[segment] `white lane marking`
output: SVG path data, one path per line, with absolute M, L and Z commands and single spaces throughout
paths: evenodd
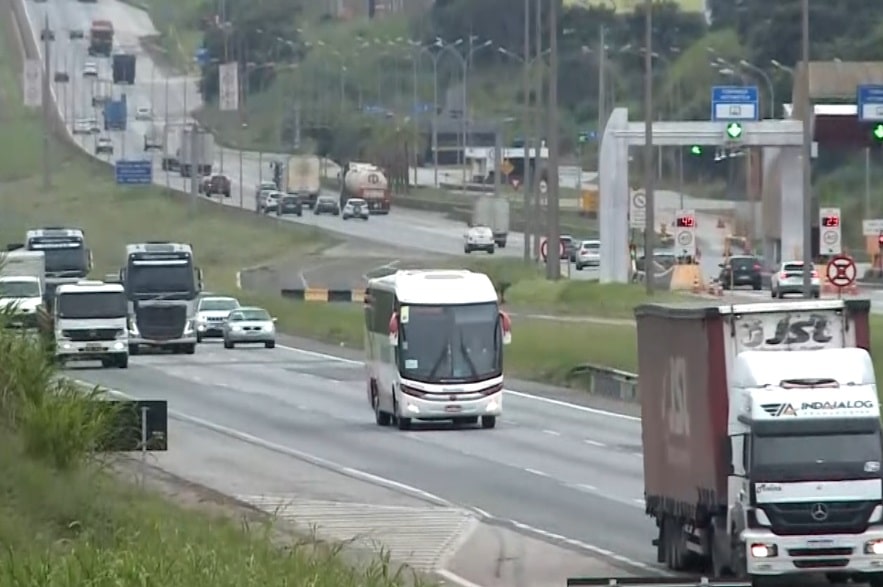
M 580 405 L 564 401 L 535 395 L 504 388 L 505 393 L 521 398 L 566 408 L 568 409 L 605 417 L 620 419 L 629 421 L 640 422 L 640 417 Z M 364 366 L 363 362 L 336 356 L 320 352 L 301 349 L 284 345 L 277 345 L 277 347 L 290 351 L 319 358 L 356 366 Z
M 542 432 L 545 434 L 553 436 L 561 436 L 561 433 L 557 431 L 551 430 L 543 430 Z
M 570 487 L 576 489 L 580 491 L 591 492 L 593 493 L 598 491 L 598 488 L 592 485 L 586 484 L 574 484 L 572 485 L 567 485 Z
M 427 491 L 402 483 L 352 468 L 343 466 L 335 462 L 266 440 L 251 434 L 173 410 L 168 410 L 169 417 L 197 426 L 282 454 L 358 479 L 405 493 L 445 507 L 462 507 Z M 495 517 L 482 510 L 478 510 L 488 518 L 507 523 L 520 530 L 555 541 L 565 543 L 588 552 L 608 558 L 636 568 L 658 574 L 667 575 L 665 572 L 644 563 L 587 543 L 542 530 L 517 521 Z M 106 394 L 126 399 L 137 399 L 121 391 L 109 389 L 99 386 Z M 94 389 L 96 385 L 83 380 L 71 379 L 75 382 L 89 389 Z
M 472 582 L 446 569 L 441 569 L 434 572 L 437 575 L 446 581 L 454 584 L 460 587 L 484 587 L 480 585 Z
M 606 444 L 601 442 L 589 439 L 584 439 L 583 441 L 584 443 L 592 446 L 601 447 L 603 448 L 608 446 Z
M 637 504 L 644 506 L 645 504 L 645 500 L 643 499 L 634 499 L 633 501 Z
M 524 471 L 531 474 L 538 476 L 545 477 L 550 477 L 550 475 L 544 472 L 531 468 L 523 468 Z

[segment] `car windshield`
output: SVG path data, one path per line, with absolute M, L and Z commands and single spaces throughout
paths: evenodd
M 262 309 L 245 309 L 237 313 L 237 317 L 241 316 L 241 320 L 248 321 L 270 321 L 271 317 L 267 311 Z
M 38 297 L 41 295 L 39 283 L 33 280 L 19 280 L 6 278 L 0 282 L 0 298 L 17 298 Z
M 596 250 L 600 249 L 600 242 L 594 241 L 583 241 L 582 246 L 583 250 Z
M 352 199 L 348 202 L 353 206 L 361 206 L 367 203 L 363 200 L 359 199 Z
M 207 299 L 203 299 L 199 305 L 199 311 L 229 311 L 239 307 L 239 302 L 232 298 L 211 298 Z
M 297 202 L 298 198 L 295 196 L 287 195 L 289 196 L 286 196 L 282 199 L 283 203 L 288 204 L 293 204 Z
M 319 203 L 324 204 L 332 204 L 336 203 L 336 200 L 330 197 L 324 196 L 326 197 L 320 197 L 318 200 Z
M 497 303 L 435 306 L 401 306 L 399 313 L 401 325 L 399 363 L 402 376 L 408 379 L 430 383 L 463 382 L 478 381 L 499 375 L 502 371 L 502 340 Z
M 749 257 L 739 257 L 737 258 L 732 258 L 731 263 L 734 269 L 739 270 L 752 270 L 757 263 L 756 259 Z
M 783 271 L 788 272 L 803 272 L 803 263 L 785 263 L 783 266 Z

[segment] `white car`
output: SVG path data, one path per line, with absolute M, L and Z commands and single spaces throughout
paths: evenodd
M 464 252 L 468 254 L 474 251 L 485 251 L 489 254 L 494 254 L 496 246 L 492 229 L 488 226 L 471 226 L 466 232 L 464 236 Z
M 776 272 L 771 275 L 771 297 L 780 299 L 789 294 L 803 294 L 803 273 L 804 265 L 803 261 L 784 261 L 780 266 Z M 821 291 L 820 280 L 818 272 L 813 268 L 811 272 L 811 285 L 812 297 L 819 298 Z
M 215 337 L 223 337 L 223 326 L 230 312 L 240 307 L 240 303 L 236 298 L 224 296 L 205 296 L 200 298 L 196 311 L 196 320 L 197 342 L 201 343 L 204 338 Z
M 98 77 L 98 66 L 96 62 L 90 61 L 86 61 L 83 67 L 83 77 Z
M 586 240 L 581 242 L 580 246 L 576 253 L 576 268 L 579 272 L 585 267 L 600 267 L 600 241 L 596 240 Z
M 97 155 L 104 154 L 113 155 L 114 151 L 114 147 L 113 143 L 111 139 L 107 137 L 100 137 L 96 140 L 95 149 L 95 154 Z
M 81 118 L 74 121 L 72 131 L 74 135 L 81 134 L 92 134 L 92 125 L 90 120 L 85 118 Z
M 275 213 L 277 211 L 280 200 L 286 194 L 275 190 L 266 190 L 261 192 L 258 198 L 258 212 L 265 214 Z
M 275 333 L 275 320 L 265 309 L 254 307 L 242 307 L 231 312 L 223 325 L 223 332 L 224 348 L 233 349 L 236 344 L 247 343 L 262 343 L 268 350 L 276 347 Z
M 342 211 L 342 219 L 347 220 L 353 218 L 368 220 L 370 216 L 369 207 L 368 203 L 364 199 L 356 198 L 350 198 L 346 203 Z
M 153 117 L 151 109 L 146 107 L 137 107 L 135 115 L 135 119 L 141 121 L 152 121 Z

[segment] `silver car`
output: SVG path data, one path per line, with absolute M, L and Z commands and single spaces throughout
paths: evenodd
M 272 317 L 266 310 L 256 307 L 242 307 L 230 312 L 223 326 L 223 334 L 224 348 L 233 349 L 236 344 L 249 343 L 262 343 L 268 349 L 275 348 L 275 326 L 276 318 Z

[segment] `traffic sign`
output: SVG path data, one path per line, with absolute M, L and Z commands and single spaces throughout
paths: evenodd
M 238 62 L 224 63 L 219 68 L 219 109 L 222 111 L 235 111 L 239 109 L 239 67 Z
M 883 121 L 883 85 L 861 85 L 857 87 L 857 109 L 859 120 L 864 121 Z
M 680 210 L 676 212 L 675 223 L 675 241 L 677 245 L 679 255 L 694 257 L 696 256 L 696 241 L 695 237 L 696 225 L 695 212 L 692 210 Z
M 870 237 L 875 237 L 883 233 L 883 219 L 865 219 L 862 223 L 863 236 Z
M 502 174 L 508 176 L 513 172 L 514 168 L 511 162 L 507 158 L 501 162 L 500 170 Z
M 540 253 L 543 260 L 546 261 L 548 257 L 548 237 L 543 237 L 541 241 L 540 248 Z M 559 241 L 559 258 L 563 257 L 565 251 L 563 242 Z
M 200 67 L 204 67 L 209 64 L 211 59 L 210 54 L 208 48 L 202 47 L 197 49 L 194 56 L 194 60 Z
M 834 257 L 830 260 L 826 267 L 826 274 L 829 282 L 833 285 L 839 288 L 843 288 L 851 286 L 855 282 L 857 275 L 857 267 L 853 259 L 842 255 Z
M 737 122 L 730 122 L 725 128 L 726 139 L 729 141 L 737 141 L 741 139 L 743 135 L 743 128 L 741 124 Z
M 115 173 L 115 180 L 118 185 L 148 185 L 152 184 L 153 174 L 153 168 L 152 161 L 148 160 L 117 160 L 114 167 Z
M 637 190 L 631 193 L 630 197 L 629 220 L 630 228 L 641 230 L 645 228 L 646 216 L 646 198 L 644 190 Z
M 819 251 L 821 255 L 840 255 L 842 252 L 842 239 L 841 214 L 839 208 L 821 208 L 819 212 Z
M 713 86 L 711 94 L 711 121 L 755 121 L 759 119 L 759 95 L 757 86 Z

